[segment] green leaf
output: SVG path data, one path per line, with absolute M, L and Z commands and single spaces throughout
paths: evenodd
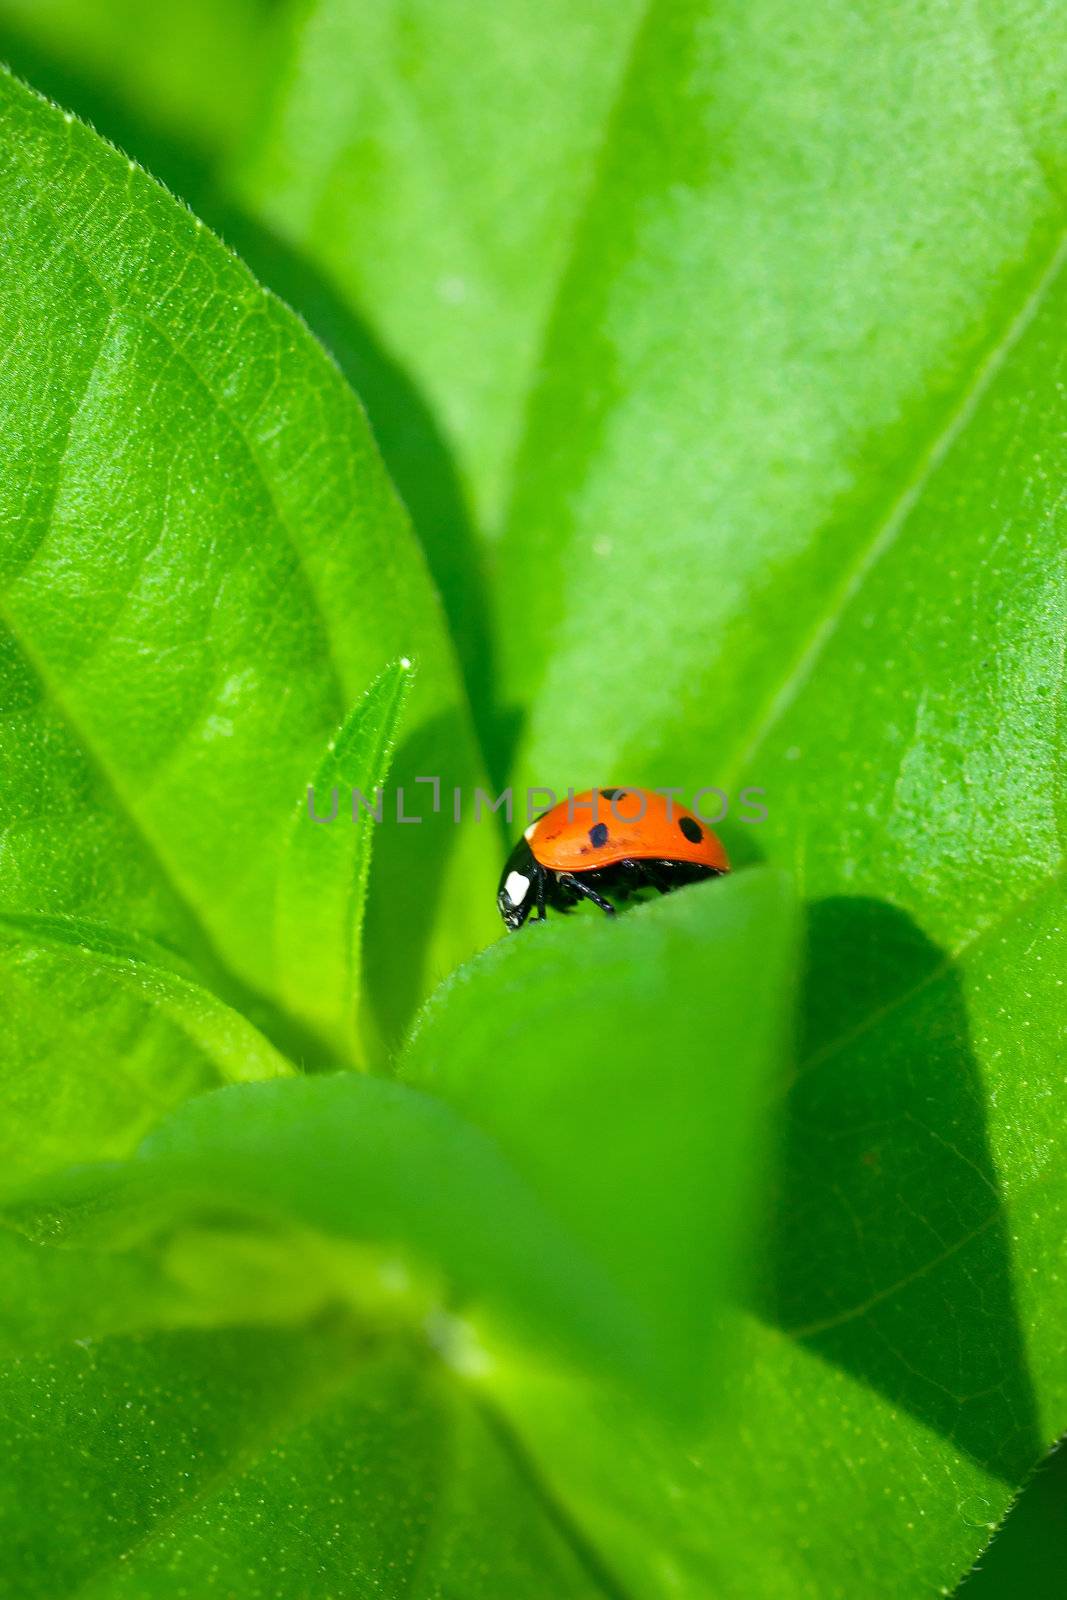
M 234 188 L 246 206 L 301 258 L 272 265 L 304 293 L 309 316 L 350 371 L 368 407 L 391 472 L 413 513 L 479 702 L 493 696 L 480 535 L 499 525 L 508 496 L 510 469 L 546 323 L 598 155 L 604 127 L 641 11 L 640 0 L 588 0 L 579 9 L 563 0 L 505 0 L 489 9 L 473 0 L 362 3 L 358 0 L 320 0 L 299 13 L 272 113 L 249 147 Z M 325 279 L 326 293 L 306 270 L 310 261 Z
M 399 785 L 431 772 L 465 785 L 478 773 L 465 711 L 434 593 L 352 393 L 301 325 L 188 213 L 88 130 L 7 78 L 0 80 L 3 340 L 7 355 L 0 392 L 5 460 L 0 516 L 8 532 L 0 558 L 0 654 L 5 712 L 0 753 L 5 810 L 4 900 L 9 910 L 70 915 L 131 929 L 186 954 L 213 985 L 238 998 L 249 987 L 279 1009 L 291 992 L 292 924 L 282 950 L 274 937 L 279 868 L 298 804 L 352 709 L 389 660 L 412 656 L 421 665 L 394 774 Z M 433 976 L 483 941 L 492 927 L 492 843 L 443 814 L 413 828 L 384 827 L 371 907 L 373 1000 L 379 1024 L 394 1030 Z M 333 1054 L 312 1042 L 299 1054 Z
M 860 1593 L 881 1596 L 948 1593 L 988 1539 L 1011 1498 L 1004 1481 L 915 1421 L 903 1428 L 900 1406 L 759 1319 L 740 1318 L 724 1332 L 737 1345 L 727 1412 L 699 1434 L 683 1439 L 619 1397 L 550 1378 L 501 1372 L 490 1392 L 533 1458 L 535 1471 L 610 1568 L 627 1596 L 718 1595 L 735 1600 L 761 1593 L 838 1600 Z
M 489 1132 L 595 1259 L 604 1262 L 643 1320 L 685 1416 L 705 1410 L 708 1378 L 722 1359 L 708 1333 L 724 1298 L 736 1283 L 760 1162 L 759 1116 L 782 1065 L 794 930 L 791 900 L 777 875 L 749 871 L 634 910 L 613 925 L 600 918 L 527 929 L 458 973 L 432 1001 L 398 1066 L 404 1079 L 431 1090 Z
M 186 1326 L 203 1320 L 216 1321 L 206 1298 L 198 1302 L 187 1288 L 147 1253 L 79 1250 L 75 1252 L 41 1248 L 5 1228 L 0 1230 L 0 1361 L 16 1363 L 25 1357 L 39 1358 L 49 1351 L 150 1327 Z M 11 1371 L 5 1367 L 0 1390 L 10 1381 Z
M 776 876 L 753 871 L 635 909 L 615 924 L 589 918 L 527 930 L 478 959 L 435 997 L 405 1055 L 402 1069 L 440 1093 L 351 1073 L 235 1087 L 193 1099 L 152 1134 L 134 1160 L 49 1177 L 7 1204 L 6 1217 L 49 1245 L 0 1236 L 0 1274 L 18 1312 L 0 1324 L 0 1343 L 20 1357 L 3 1380 L 11 1446 L 0 1474 L 0 1508 L 33 1504 L 36 1514 L 0 1530 L 21 1593 L 44 1595 L 79 1581 L 101 1595 L 232 1585 L 235 1571 L 258 1594 L 266 1524 L 244 1508 L 268 1505 L 272 1581 L 306 1588 L 305 1561 L 376 1575 L 400 1593 L 435 1595 L 445 1570 L 456 1594 L 585 1594 L 618 1593 L 608 1570 L 543 1488 L 489 1395 L 577 1370 L 616 1375 L 692 1423 L 707 1406 L 709 1369 L 726 1355 L 708 1333 L 737 1270 L 760 1145 L 757 1129 L 781 1048 L 792 939 L 790 902 Z M 740 977 L 762 959 L 751 1012 Z M 373 1482 L 375 1511 L 364 1513 L 360 1482 Z M 656 1027 L 660 1054 L 650 1063 L 644 1043 Z M 104 1303 L 86 1292 L 98 1272 Z
M 512 479 L 506 532 L 493 551 L 497 697 L 527 712 L 515 784 L 666 783 L 727 788 L 731 848 L 788 865 L 813 903 L 802 1069 L 789 1099 L 767 1279 L 744 1322 L 743 1412 L 691 1457 L 639 1419 L 581 1396 L 554 1403 L 519 1383 L 510 1412 L 559 1495 L 637 1592 L 739 1593 L 877 1595 L 952 1587 L 1067 1414 L 1067 1357 L 1055 1289 L 1063 1268 L 1062 1038 L 1064 529 L 1063 214 L 1067 141 L 1060 82 L 1067 37 L 1037 0 L 988 7 L 913 0 L 890 11 L 823 0 L 802 15 L 778 0 L 723 5 L 648 6 L 556 299 Z M 386 328 L 395 303 L 364 268 L 338 269 L 326 235 L 343 237 L 354 165 L 376 146 L 322 135 L 329 162 L 317 184 L 300 184 L 301 138 L 344 121 L 344 49 L 327 62 L 325 8 L 312 13 L 297 87 L 283 103 L 262 207 L 316 253 L 359 310 Z M 394 211 L 369 182 L 358 191 L 365 237 L 388 236 Z M 767 824 L 739 826 L 736 794 L 748 784 L 766 791 Z M 419 135 L 447 149 L 440 99 L 420 104 Z M 500 207 L 478 233 L 487 254 L 518 224 Z M 407 86 L 421 71 L 416 55 L 376 81 Z
M 643 1593 L 660 1593 L 659 1548 L 694 1593 L 716 1572 L 720 1593 L 887 1594 L 954 1586 L 1067 1415 L 1067 1358 L 1057 1286 L 1063 1267 L 1063 928 L 1064 360 L 1062 140 L 1024 66 L 1036 48 L 1023 7 L 993 45 L 970 11 L 923 4 L 889 20 L 830 5 L 796 28 L 780 7 L 657 9 L 644 36 L 550 341 L 500 571 L 516 693 L 539 683 L 519 776 L 561 784 L 624 779 L 764 788 L 769 820 L 737 843 L 791 868 L 811 902 L 809 994 L 799 1080 L 789 1096 L 775 1222 L 735 1429 L 707 1437 L 696 1461 L 616 1412 L 597 1425 L 584 1398 L 553 1411 L 540 1393 L 519 1396 L 511 1413 L 570 1509 Z
M 710 1362 L 708 1328 L 732 1279 L 758 1153 L 755 1135 L 772 1065 L 781 1054 L 792 932 L 788 900 L 777 878 L 753 872 L 637 910 L 617 926 L 599 921 L 552 927 L 509 941 L 457 976 L 426 1017 L 404 1067 L 439 1093 L 348 1074 L 234 1089 L 196 1098 L 152 1133 L 131 1163 L 84 1167 L 16 1194 L 6 1215 L 38 1241 L 98 1249 L 139 1247 L 158 1238 L 169 1251 L 183 1230 L 226 1217 L 375 1249 L 382 1260 L 323 1256 L 328 1284 L 364 1316 L 421 1323 L 447 1305 L 463 1320 L 443 1338 L 445 1358 L 474 1373 L 499 1362 L 575 1360 L 618 1375 L 686 1418 L 705 1409 Z M 762 951 L 761 988 L 746 993 L 738 980 Z M 660 1062 L 651 1074 L 643 1041 L 658 1027 Z M 389 1252 L 397 1255 L 400 1288 L 391 1296 Z M 567 1022 L 574 1010 L 588 1019 L 584 1030 Z M 315 1260 L 305 1252 L 303 1271 L 312 1280 Z
M 1060 1591 L 1067 1552 L 1067 1519 L 1064 1514 L 1064 1495 L 1067 1484 L 1067 1454 L 1061 1447 L 1038 1469 L 986 1551 L 976 1571 L 965 1579 L 958 1592 L 960 1600 L 1010 1600 L 1024 1593 L 1030 1600 L 1053 1600 Z
M 470 1402 L 435 1372 L 402 1355 L 376 1357 L 330 1326 L 315 1330 L 161 1334 L 90 1342 L 11 1369 L 5 1387 L 5 1449 L 0 1467 L 0 1529 L 7 1576 L 27 1600 L 77 1592 L 97 1600 L 186 1594 L 259 1597 L 373 1591 L 398 1600 L 434 1600 L 444 1594 L 492 1600 L 502 1593 L 537 1600 L 548 1590 L 563 1600 L 594 1600 L 605 1592 L 545 1508 L 529 1494 L 511 1450 Z
M 5 1186 L 31 1173 L 78 1159 L 127 1154 L 163 1113 L 189 1095 L 218 1084 L 288 1074 L 293 1068 L 241 1014 L 226 1006 L 162 950 L 106 927 L 73 918 L 0 913 L 0 1005 L 6 1026 L 0 1067 L 0 1154 Z
M 498 557 L 498 637 L 506 694 L 530 708 L 516 778 L 557 786 L 610 781 L 734 786 L 743 773 L 770 787 L 754 743 L 791 682 L 801 681 L 844 607 L 871 615 L 857 593 L 885 550 L 898 547 L 944 461 L 970 456 L 971 503 L 954 507 L 912 573 L 973 546 L 993 498 L 1010 491 L 1000 458 L 976 450 L 970 422 L 1033 314 L 1052 300 L 1063 232 L 1064 112 L 1047 101 L 1048 55 L 1067 61 L 1064 30 L 1042 30 L 1033 0 L 1011 0 L 988 31 L 980 7 L 911 0 L 889 13 L 821 0 L 799 20 L 786 0 L 720 5 L 691 0 L 649 7 L 549 331 L 515 477 L 509 524 Z M 867 634 L 864 659 L 902 677 L 915 661 L 880 646 L 900 625 L 887 615 Z M 1026 479 L 1042 484 L 1024 424 L 1005 416 Z M 945 623 L 966 628 L 955 605 Z
M 318 0 L 298 22 L 276 104 L 241 177 L 240 190 L 275 228 L 323 267 L 354 311 L 366 315 L 383 346 L 412 375 L 432 407 L 458 460 L 464 497 L 481 522 L 495 523 L 503 508 L 509 465 L 543 328 L 599 148 L 603 127 L 641 8 L 637 0 L 595 0 L 578 11 L 561 1 L 508 0 L 491 11 L 465 0 L 443 12 L 429 0 L 366 6 L 355 0 Z M 478 37 L 478 61 L 470 60 L 471 35 Z M 406 419 L 393 416 L 390 431 L 404 429 Z
M 291 1013 L 336 1042 L 342 1060 L 359 1055 L 354 999 L 359 993 L 361 936 L 374 826 L 384 819 L 384 787 L 410 683 L 410 661 L 398 662 L 380 676 L 353 710 L 301 799 L 279 862 L 275 916 L 275 943 L 278 952 L 281 996 Z
M 481 1363 L 504 1336 L 493 1330 L 501 1322 L 560 1351 L 610 1361 L 627 1370 L 654 1368 L 656 1352 L 640 1343 L 645 1332 L 593 1256 L 577 1247 L 529 1186 L 520 1181 L 491 1142 L 432 1097 L 371 1076 L 340 1074 L 224 1090 L 191 1101 L 154 1131 L 131 1162 L 77 1168 L 16 1194 L 6 1204 L 6 1217 L 38 1242 L 109 1249 L 131 1248 L 160 1237 L 168 1251 L 182 1229 L 229 1217 L 237 1230 L 253 1225 L 301 1230 L 379 1250 L 379 1257 L 356 1254 L 348 1283 L 341 1266 L 333 1275 L 362 1316 L 406 1319 L 416 1326 L 453 1301 L 466 1319 L 453 1330 L 442 1320 L 440 1337 L 457 1363 Z M 313 1278 L 313 1261 L 302 1267 Z

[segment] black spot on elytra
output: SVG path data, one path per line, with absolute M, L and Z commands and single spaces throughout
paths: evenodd
M 626 793 L 625 789 L 613 788 L 611 789 L 602 789 L 600 793 L 602 797 L 612 802 Z
M 589 831 L 588 836 L 591 844 L 596 848 L 601 848 L 607 843 L 608 837 L 608 826 L 604 823 L 596 823 Z
M 699 843 L 704 836 L 698 823 L 692 818 L 684 816 L 679 819 L 679 828 L 686 839 L 693 844 Z

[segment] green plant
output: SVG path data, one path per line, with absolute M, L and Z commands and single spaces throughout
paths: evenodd
M 82 121 L 3 76 L 0 151 L 0 947 L 2 1140 L 0 1594 L 253 1595 L 895 1597 L 952 1593 L 1067 1420 L 1063 1054 L 1064 285 L 1062 27 L 1039 0 L 981 4 L 562 4 L 323 0 L 272 13 L 248 1 L 192 9 L 116 56 L 131 13 L 116 0 L 0 4 L 13 63 L 169 180 L 209 226 Z M 765 824 L 723 823 L 738 872 L 604 921 L 583 914 L 491 944 L 503 835 L 468 804 L 487 778 L 516 788 L 621 782 L 764 791 Z M 418 825 L 309 819 L 306 798 L 404 788 L 437 773 L 446 799 Z M 1022 1591 L 1054 1566 L 1047 1475 L 1025 1509 L 1041 1537 L 1003 1544 L 962 1593 Z

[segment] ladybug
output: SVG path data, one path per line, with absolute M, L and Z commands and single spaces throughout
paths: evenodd
M 544 921 L 547 905 L 565 912 L 586 898 L 608 915 L 616 914 L 608 895 L 620 900 L 645 887 L 662 893 L 730 870 L 726 852 L 716 835 L 691 812 L 652 790 L 612 788 L 586 792 L 558 803 L 529 826 L 506 861 L 498 890 L 498 907 L 509 931 L 521 927 L 536 905 L 539 921 Z

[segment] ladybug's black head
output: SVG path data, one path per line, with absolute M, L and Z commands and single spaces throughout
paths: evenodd
M 525 922 L 536 900 L 538 879 L 542 870 L 535 861 L 526 839 L 522 838 L 511 853 L 504 867 L 498 891 L 498 907 L 508 929 L 514 931 Z

